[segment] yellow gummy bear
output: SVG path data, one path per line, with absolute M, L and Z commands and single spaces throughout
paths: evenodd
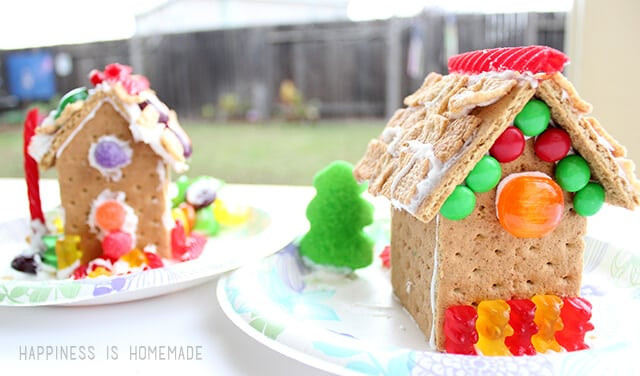
M 59 215 L 55 215 L 57 216 L 53 219 L 52 223 L 55 228 L 57 234 L 62 234 L 64 231 L 64 223 L 62 217 Z
M 111 272 L 105 268 L 100 266 L 100 267 L 95 268 L 94 270 L 89 273 L 88 272 L 88 277 L 91 278 L 95 278 L 101 276 L 111 276 L 112 274 L 112 272 Z
M 235 226 L 240 225 L 248 221 L 250 217 L 251 213 L 249 206 L 235 205 L 232 206 L 227 204 L 218 198 L 213 205 L 213 209 L 214 215 L 216 219 L 221 225 L 228 226 Z
M 171 212 L 172 213 L 172 217 L 174 221 L 179 221 L 183 226 L 186 235 L 190 235 L 190 224 L 184 210 L 183 210 L 179 208 L 173 208 Z
M 78 235 L 65 235 L 56 241 L 55 248 L 56 258 L 57 256 L 58 269 L 64 269 L 74 264 L 78 260 L 82 257 L 82 251 L 78 248 L 81 240 L 81 237 Z
M 562 349 L 555 338 L 555 333 L 563 329 L 563 325 L 560 314 L 563 303 L 562 299 L 554 295 L 535 295 L 532 300 L 536 306 L 534 321 L 538 328 L 538 332 L 532 336 L 531 341 L 538 353 L 544 353 L 550 350 L 560 352 Z
M 144 265 L 149 264 L 146 255 L 140 250 L 136 248 L 132 250 L 120 257 L 120 260 L 127 262 L 131 268 L 135 268 Z
M 480 302 L 477 308 L 478 317 L 476 323 L 476 329 L 478 333 L 478 341 L 476 345 L 477 350 L 483 355 L 493 356 L 512 355 L 504 342 L 505 338 L 511 336 L 514 332 L 513 328 L 509 325 L 510 311 L 510 307 L 504 300 L 489 300 Z

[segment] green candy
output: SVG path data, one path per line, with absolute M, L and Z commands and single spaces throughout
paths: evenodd
M 532 99 L 527 103 L 519 114 L 515 117 L 514 124 L 522 131 L 524 135 L 532 137 L 538 136 L 540 134 L 547 128 L 550 120 L 550 111 L 548 106 L 543 101 L 536 99 Z
M 440 210 L 441 215 L 450 220 L 460 220 L 465 218 L 473 212 L 476 204 L 476 198 L 474 192 L 466 186 L 458 185 L 451 194 L 445 201 Z
M 603 186 L 597 183 L 590 182 L 583 188 L 574 195 L 573 202 L 574 208 L 577 213 L 582 216 L 590 216 L 595 214 L 600 210 L 604 203 L 605 199 L 605 192 Z
M 57 111 L 55 117 L 56 119 L 60 116 L 67 105 L 71 103 L 75 102 L 79 100 L 85 100 L 88 96 L 88 92 L 85 87 L 81 87 L 72 90 L 65 94 L 61 99 L 59 103 Z
M 175 184 L 177 191 L 176 195 L 172 199 L 172 207 L 176 207 L 185 201 L 185 197 L 187 189 L 191 183 L 191 181 L 186 175 L 182 175 L 176 180 Z
M 484 156 L 476 165 L 466 178 L 466 184 L 472 191 L 480 193 L 489 191 L 495 187 L 500 180 L 502 173 L 500 164 L 493 156 Z
M 316 194 L 307 207 L 306 216 L 310 223 L 310 229 L 301 240 L 299 248 L 301 256 L 307 261 L 316 264 L 334 267 L 347 271 L 365 267 L 372 263 L 374 241 L 363 231 L 364 227 L 373 223 L 373 205 L 360 196 L 366 188 L 366 184 L 358 184 L 353 175 L 353 165 L 343 161 L 335 161 L 315 175 L 313 183 L 316 190 Z
M 58 265 L 57 256 L 55 251 L 55 247 L 58 237 L 57 235 L 43 235 L 42 240 L 46 248 L 44 252 L 42 253 L 41 258 L 43 263 L 51 266 L 57 269 Z
M 555 175 L 557 181 L 563 189 L 569 192 L 577 192 L 586 186 L 589 181 L 591 176 L 591 172 L 588 164 L 584 158 L 578 155 L 569 155 L 561 160 L 556 166 Z
M 212 206 L 207 206 L 196 211 L 196 217 L 195 224 L 192 230 L 194 232 L 209 236 L 214 236 L 218 233 L 220 228 L 219 224 L 215 218 Z

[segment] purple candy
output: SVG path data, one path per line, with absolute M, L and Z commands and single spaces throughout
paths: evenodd
M 97 163 L 104 168 L 114 168 L 122 166 L 129 162 L 129 157 L 118 143 L 110 140 L 103 140 L 97 144 L 94 152 L 94 156 Z

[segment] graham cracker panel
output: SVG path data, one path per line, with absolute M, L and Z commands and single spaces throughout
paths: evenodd
M 412 316 L 420 329 L 429 338 L 432 322 L 431 297 L 431 286 L 433 267 L 433 256 L 436 239 L 435 234 L 436 230 L 435 221 L 425 224 L 403 210 L 392 209 L 391 218 L 391 279 L 394 292 L 403 305 Z
M 90 231 L 87 221 L 92 202 L 103 190 L 122 191 L 126 194 L 126 203 L 131 206 L 139 219 L 136 237 L 137 241 L 136 246 L 141 249 L 148 244 L 155 244 L 160 254 L 166 257 L 170 255 L 170 234 L 161 220 L 167 204 L 166 198 L 169 179 L 169 171 L 165 163 L 153 151 L 149 146 L 141 142 L 134 142 L 128 127 L 128 122 L 108 103 L 104 103 L 97 110 L 94 117 L 85 123 L 65 149 L 57 160 L 56 165 L 60 187 L 62 205 L 65 212 L 65 234 L 79 234 L 82 238 L 81 246 L 84 252 L 82 262 L 87 262 L 101 254 L 101 246 L 94 233 Z M 131 163 L 123 168 L 122 178 L 116 182 L 108 180 L 100 172 L 89 165 L 88 154 L 91 143 L 105 135 L 113 135 L 128 142 L 133 152 Z M 163 177 L 158 175 L 158 163 L 162 163 Z
M 553 232 L 540 239 L 522 239 L 514 237 L 503 229 L 496 216 L 495 205 L 496 189 L 477 195 L 477 206 L 470 216 L 460 221 L 451 221 L 440 216 L 438 229 L 439 245 L 439 269 L 440 277 L 436 303 L 437 343 L 441 350 L 445 344 L 442 329 L 445 308 L 459 304 L 476 304 L 482 300 L 495 299 L 529 298 L 536 294 L 554 294 L 560 296 L 577 296 L 580 289 L 584 246 L 582 238 L 586 232 L 586 218 L 576 215 L 572 206 L 572 194 L 565 192 L 565 210 L 561 222 Z M 528 139 L 523 156 L 510 163 L 502 164 L 503 178 L 512 173 L 527 171 L 541 171 L 553 176 L 554 164 L 545 162 L 536 157 L 533 148 L 533 139 Z

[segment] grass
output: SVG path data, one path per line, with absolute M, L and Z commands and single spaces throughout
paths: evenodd
M 245 123 L 218 123 L 184 122 L 183 125 L 193 141 L 194 152 L 190 164 L 189 176 L 210 175 L 220 178 L 230 183 L 252 183 L 310 185 L 316 172 L 333 160 L 340 159 L 355 163 L 362 156 L 370 139 L 376 137 L 381 131 L 384 124 L 382 120 L 356 121 L 327 121 L 312 125 L 281 123 L 251 124 Z M 21 128 L 17 126 L 5 126 L 0 129 L 0 162 L 0 177 L 22 177 L 22 143 Z M 49 171 L 43 177 L 55 177 L 55 172 Z

